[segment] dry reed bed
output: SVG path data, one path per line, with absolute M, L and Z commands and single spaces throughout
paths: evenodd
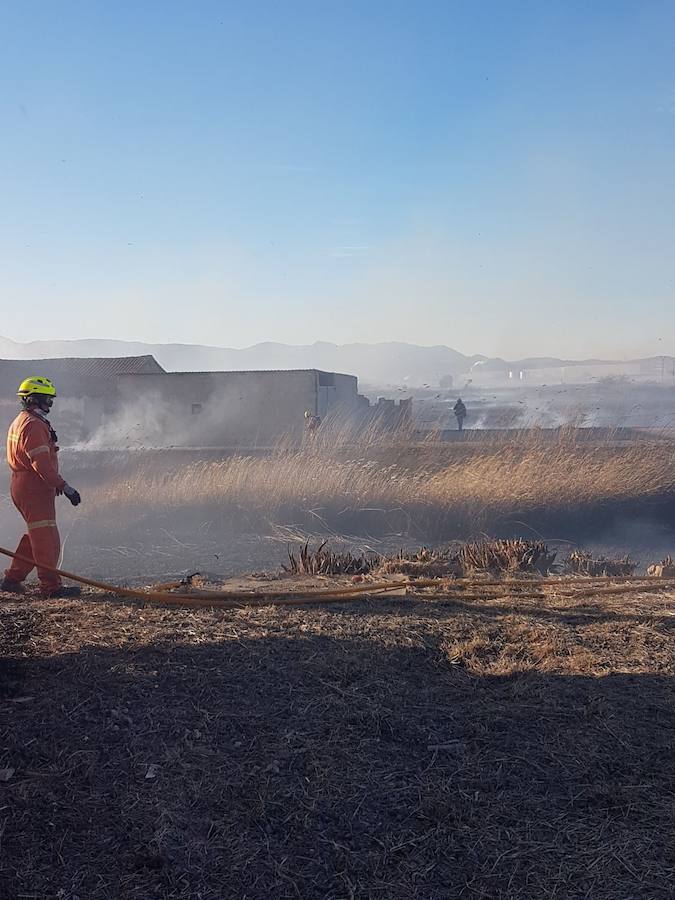
M 453 525 L 475 530 L 489 527 L 501 517 L 536 510 L 572 511 L 606 504 L 662 498 L 675 492 L 675 445 L 670 442 L 591 446 L 571 441 L 545 442 L 534 439 L 476 446 L 469 451 L 446 446 L 413 448 L 403 445 L 369 445 L 354 449 L 314 447 L 280 450 L 267 457 L 234 456 L 215 462 L 194 463 L 157 474 L 143 464 L 127 477 L 114 479 L 95 490 L 92 499 L 99 506 L 115 507 L 126 506 L 178 508 L 201 506 L 240 511 L 247 516 L 280 522 L 322 522 L 340 528 L 358 527 L 359 516 L 369 528 L 394 525 L 393 530 L 415 530 L 426 535 L 440 537 Z

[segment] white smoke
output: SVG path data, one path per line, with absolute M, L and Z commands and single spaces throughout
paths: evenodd
M 604 428 L 649 428 L 663 431 L 675 427 L 675 387 L 658 385 L 632 384 L 626 381 L 577 385 L 522 386 L 505 389 L 472 388 L 461 392 L 468 411 L 465 428 L 477 430 L 501 429 L 554 428 L 566 426 Z M 440 429 L 454 430 L 457 426 L 452 407 L 455 401 L 454 397 L 450 399 L 415 400 L 415 414 L 418 427 L 429 430 Z
M 176 385 L 176 396 L 169 397 L 158 388 L 150 388 L 133 394 L 123 395 L 113 411 L 103 415 L 102 423 L 85 439 L 70 447 L 76 450 L 152 450 L 174 448 L 202 448 L 245 445 L 250 447 L 263 446 L 270 443 L 270 434 L 274 425 L 272 412 L 265 404 L 268 390 L 264 383 L 257 384 L 254 379 L 246 383 L 245 395 L 241 384 L 217 382 L 212 385 L 208 379 L 202 383 L 206 388 L 196 389 L 194 394 L 181 393 L 180 385 Z M 300 412 L 296 420 L 286 422 L 287 429 L 302 432 L 304 421 Z

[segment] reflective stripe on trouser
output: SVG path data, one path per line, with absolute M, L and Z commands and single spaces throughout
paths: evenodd
M 14 559 L 5 574 L 8 579 L 22 583 L 35 566 L 42 590 L 53 590 L 61 585 L 60 577 L 45 570 L 42 565 L 54 568 L 58 565 L 60 550 L 60 538 L 55 519 L 55 491 L 47 486 L 34 472 L 18 472 L 12 474 L 11 491 L 12 500 L 26 523 L 28 531 L 22 537 L 16 552 L 33 562 L 27 563 Z

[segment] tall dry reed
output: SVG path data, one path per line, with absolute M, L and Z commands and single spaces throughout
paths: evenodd
M 250 521 L 323 525 L 331 529 L 363 533 L 386 530 L 407 531 L 437 537 L 487 528 L 503 518 L 518 515 L 591 511 L 608 504 L 638 503 L 675 493 L 675 444 L 668 442 L 605 443 L 597 445 L 577 441 L 570 432 L 556 440 L 531 432 L 503 440 L 465 444 L 426 443 L 413 446 L 404 436 L 372 432 L 358 445 L 347 435 L 343 441 L 326 429 L 321 441 L 308 441 L 304 447 L 281 446 L 267 457 L 236 455 L 217 461 L 187 464 L 156 473 L 143 462 L 130 473 L 100 486 L 94 498 L 99 507 L 159 508 L 174 509 L 202 507 L 242 513 Z

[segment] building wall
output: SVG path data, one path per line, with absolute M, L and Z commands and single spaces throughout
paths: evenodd
M 115 378 L 110 376 L 97 376 L 62 373 L 57 377 L 50 371 L 48 366 L 43 365 L 37 372 L 51 378 L 56 383 L 57 397 L 51 419 L 58 434 L 61 446 L 69 446 L 81 442 L 94 432 L 102 423 L 106 408 L 112 409 L 117 388 Z M 4 434 L 7 428 L 20 410 L 20 405 L 15 392 L 21 379 L 21 370 L 17 375 L 14 371 L 4 372 L 0 369 L 0 434 Z M 20 364 L 25 372 L 33 373 L 29 364 Z
M 323 419 L 330 413 L 341 414 L 355 412 L 362 408 L 361 400 L 365 399 L 358 396 L 358 381 L 356 376 L 321 371 L 317 371 L 317 408 L 313 411 Z
M 286 433 L 298 436 L 304 429 L 304 410 L 315 411 L 318 403 L 316 371 L 259 372 L 191 373 L 170 373 L 159 375 L 122 376 L 118 378 L 118 406 L 113 415 L 106 417 L 105 430 L 112 432 L 107 437 L 108 444 L 115 433 L 130 446 L 265 446 L 273 444 Z
M 334 377 L 336 394 L 335 401 L 338 405 L 351 408 L 358 402 L 358 380 L 356 376 L 335 373 Z
M 77 397 L 59 396 L 49 419 L 59 436 L 59 443 L 62 447 L 75 444 L 82 440 L 87 431 L 84 426 L 85 418 L 85 410 L 88 402 L 85 398 Z M 4 441 L 4 437 L 11 423 L 21 410 L 20 402 L 16 398 L 12 399 L 0 399 L 0 440 Z
M 57 385 L 59 394 L 52 418 L 62 446 L 84 445 L 91 448 L 194 447 L 273 446 L 285 435 L 301 439 L 305 427 L 304 410 L 323 417 L 346 412 L 356 417 L 368 414 L 368 399 L 359 396 L 357 377 L 315 370 L 286 371 L 128 374 L 114 377 L 84 377 L 62 374 Z M 0 398 L 0 427 L 7 428 L 20 406 L 14 396 L 16 386 L 13 381 L 7 385 L 8 398 Z

